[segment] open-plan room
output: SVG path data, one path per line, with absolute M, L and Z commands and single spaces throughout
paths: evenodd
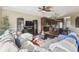
M 0 52 L 78 52 L 79 50 L 79 6 L 0 6 Z

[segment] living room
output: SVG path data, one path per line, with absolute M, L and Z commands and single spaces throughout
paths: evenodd
M 38 34 L 40 38 L 41 36 L 41 39 L 45 40 L 49 39 L 48 38 L 53 39 L 58 37 L 59 38 L 60 41 L 61 40 L 65 39 L 63 38 L 64 39 L 60 38 L 59 37 L 60 34 L 61 36 L 61 34 L 66 36 L 70 34 L 72 32 L 77 33 L 78 35 L 79 27 L 79 20 L 78 22 L 79 18 L 79 7 L 77 6 L 78 7 L 74 6 L 76 7 L 72 6 L 2 6 L 4 7 L 0 7 L 0 31 L 2 36 L 3 33 L 1 32 L 4 32 L 9 29 L 11 29 L 15 31 L 16 32 L 20 32 L 24 29 L 28 30 L 27 32 L 31 33 L 36 39 L 36 37 Z M 72 49 L 74 50 L 71 50 L 72 48 L 69 50 L 66 51 L 76 51 L 76 47 L 74 48 Z M 63 44 L 62 42 L 61 46 Z M 38 36 L 37 38 L 39 39 Z M 49 41 L 51 40 L 47 40 Z M 74 42 L 73 44 L 75 44 Z M 68 48 L 67 46 L 66 48 Z

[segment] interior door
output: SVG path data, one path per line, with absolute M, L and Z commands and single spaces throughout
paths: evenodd
M 22 31 L 24 27 L 24 18 L 17 18 L 17 31 Z

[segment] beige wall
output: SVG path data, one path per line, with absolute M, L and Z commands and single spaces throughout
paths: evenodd
M 79 28 L 75 27 L 75 20 L 77 16 L 78 18 L 79 14 L 79 13 L 71 15 L 70 14 L 70 19 L 69 19 L 71 23 L 71 26 L 69 28 L 73 31 L 78 32 L 79 30 Z
M 74 14 L 76 15 L 71 16 L 71 24 L 74 28 L 75 26 L 75 20 L 78 15 L 79 17 L 79 14 Z
M 2 17 L 2 7 L 0 7 L 0 21 Z
M 38 31 L 42 30 L 41 29 L 40 25 L 41 25 L 40 21 L 40 17 L 31 15 L 18 12 L 7 10 L 1 10 L 3 11 L 2 16 L 2 17 L 7 16 L 9 17 L 10 27 L 15 28 L 16 30 L 17 26 L 17 18 L 22 17 L 20 18 L 24 18 L 24 21 L 28 20 L 32 21 L 30 20 L 38 20 Z
M 0 28 L 1 28 L 2 24 L 1 25 L 2 19 L 2 7 L 0 7 Z M 1 29 L 0 29 L 0 30 L 1 30 Z
M 76 16 L 71 16 L 71 24 L 74 28 L 75 26 L 75 20 Z
M 76 28 L 75 25 L 75 20 L 77 16 L 78 18 L 79 14 L 79 13 L 73 13 L 73 14 L 66 16 L 62 17 L 64 18 L 69 17 L 71 18 L 67 19 L 70 23 L 70 26 L 75 28 L 78 29 L 79 29 L 79 28 Z M 69 25 L 68 23 L 67 25 Z

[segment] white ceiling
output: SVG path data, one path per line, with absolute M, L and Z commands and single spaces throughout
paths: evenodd
M 6 9 L 19 12 L 30 14 L 38 16 L 45 16 L 49 17 L 54 14 L 55 11 L 58 15 L 59 16 L 63 16 L 70 15 L 76 13 L 78 13 L 79 11 L 79 6 L 53 6 L 52 9 L 53 9 L 52 12 L 44 13 L 43 13 L 37 8 L 40 6 L 5 6 L 7 7 L 3 7 L 3 9 Z

